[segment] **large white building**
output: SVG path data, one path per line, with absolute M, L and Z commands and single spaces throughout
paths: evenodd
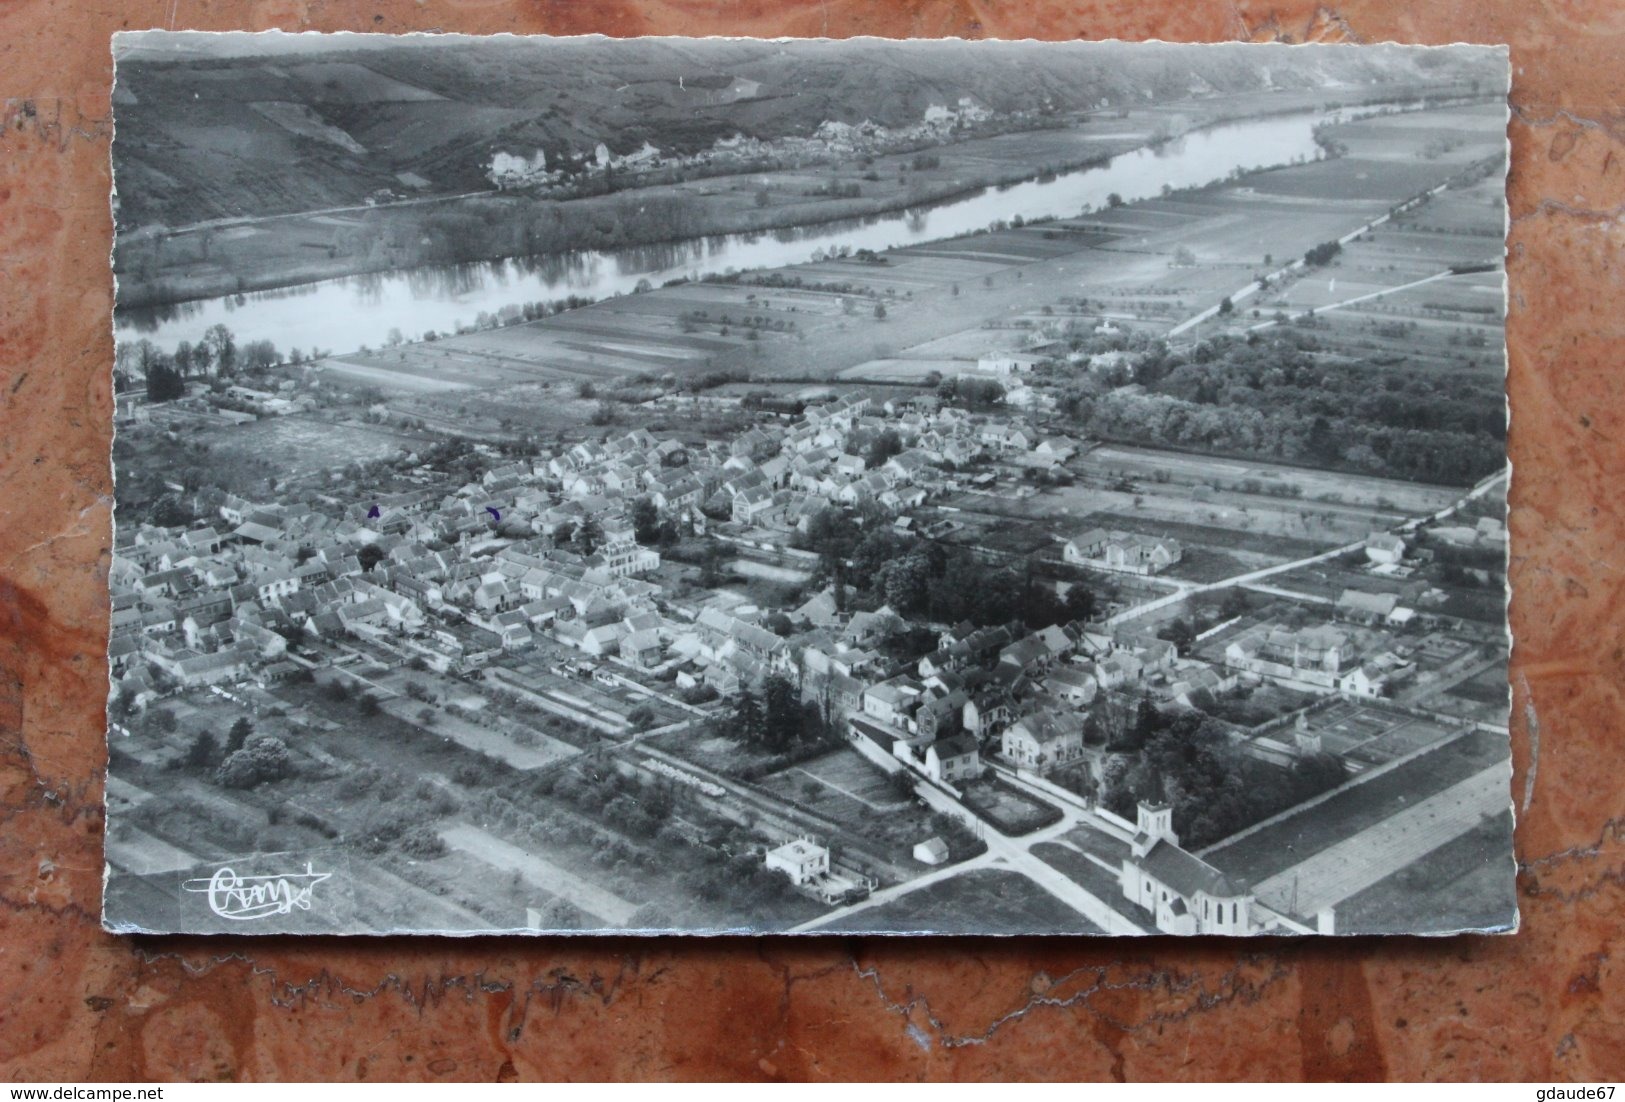
M 765 856 L 766 867 L 785 873 L 796 886 L 805 886 L 826 876 L 830 873 L 829 850 L 806 839 L 795 839 L 767 852 Z
M 1183 552 L 1181 544 L 1175 539 L 1150 537 L 1127 532 L 1107 530 L 1097 527 L 1075 536 L 1066 543 L 1063 553 L 1064 560 L 1069 563 L 1118 572 L 1144 575 L 1157 574 L 1182 560 Z
M 1251 913 L 1252 893 L 1216 868 L 1181 848 L 1171 824 L 1172 808 L 1165 804 L 1139 803 L 1137 813 L 1137 830 L 1123 863 L 1120 883 L 1125 897 L 1152 913 L 1158 931 L 1173 934 L 1213 934 L 1242 935 L 1257 932 Z

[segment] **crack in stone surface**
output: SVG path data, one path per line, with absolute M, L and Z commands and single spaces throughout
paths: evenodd
M 1093 974 L 1095 980 L 1082 990 L 1061 998 L 1044 993 L 1033 993 L 1023 1005 L 993 1017 L 980 1034 L 952 1032 L 931 1008 L 929 996 L 913 994 L 903 1002 L 887 995 L 879 966 L 857 967 L 857 977 L 870 983 L 887 1010 L 911 1021 L 917 1008 L 936 1033 L 938 1044 L 948 1049 L 989 1043 L 1001 1029 L 1025 1019 L 1032 1011 L 1042 1008 L 1069 1009 L 1077 1007 L 1125 1034 L 1182 1020 L 1232 1002 L 1255 1002 L 1263 993 L 1294 970 L 1280 960 L 1256 956 L 1245 958 L 1249 964 L 1268 959 L 1273 966 L 1261 982 L 1232 985 L 1226 993 L 1222 990 L 1242 973 L 1240 964 L 1218 976 L 1219 993 L 1196 990 L 1194 1003 L 1176 1011 L 1154 1011 L 1137 1022 L 1129 1022 L 1094 1007 L 1091 1002 L 1098 995 L 1121 991 L 1166 991 L 1183 995 L 1201 987 L 1202 977 L 1200 970 L 1183 980 L 1177 980 L 1173 969 L 1150 969 L 1142 976 L 1128 981 L 1112 981 L 1108 977 L 1113 966 L 1098 965 L 1083 966 L 1064 975 L 1050 984 L 1051 989 L 1065 986 L 1078 977 Z

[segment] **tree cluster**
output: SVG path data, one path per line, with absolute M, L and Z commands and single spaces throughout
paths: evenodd
M 1253 759 L 1230 740 L 1222 724 L 1196 713 L 1185 713 L 1149 736 L 1138 751 L 1112 759 L 1107 768 L 1103 804 L 1114 813 L 1133 819 L 1138 800 L 1164 800 L 1172 805 L 1174 828 L 1185 848 L 1197 850 L 1335 787 L 1346 777 L 1340 762 L 1328 754 L 1302 756 L 1286 769 Z
M 756 744 L 774 752 L 781 752 L 803 742 L 821 740 L 825 734 L 825 724 L 815 705 L 802 702 L 795 684 L 783 676 L 773 674 L 765 680 L 760 696 L 746 688 L 734 696 L 730 712 L 722 722 L 723 733 L 737 741 Z
M 857 517 L 830 506 L 814 515 L 802 543 L 820 555 L 820 576 L 835 581 L 838 603 L 845 602 L 849 585 L 858 604 L 873 608 L 884 604 L 906 617 L 940 623 L 956 623 L 967 619 L 979 625 L 1003 624 L 1017 618 L 1033 629 L 1090 617 L 1094 608 L 1094 595 L 1083 583 L 1074 583 L 1062 600 L 1051 583 L 1035 577 L 1022 563 L 989 563 L 965 547 L 947 545 L 897 531 L 862 514 Z
M 937 387 L 937 396 L 946 404 L 958 406 L 974 411 L 982 411 L 1002 406 L 1005 399 L 1005 388 L 996 380 L 967 377 L 956 377 L 942 380 Z
M 1312 334 L 1283 330 L 1271 336 L 1218 337 L 1177 352 L 1160 343 L 1138 352 L 1132 387 L 1121 385 L 1126 379 L 1085 379 L 1071 384 L 1066 402 L 1081 431 L 1100 437 L 1278 459 L 1298 463 L 1452 484 L 1470 483 L 1504 462 L 1505 416 L 1500 386 L 1478 386 L 1453 374 L 1421 374 L 1405 366 L 1330 359 L 1319 349 Z
M 225 788 L 251 788 L 265 782 L 279 780 L 292 774 L 293 766 L 287 746 L 281 739 L 267 736 L 227 756 L 217 770 L 216 781 Z

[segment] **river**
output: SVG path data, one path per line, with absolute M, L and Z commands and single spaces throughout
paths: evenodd
M 739 270 L 776 268 L 808 262 L 815 252 L 842 248 L 881 250 L 953 238 L 984 228 L 997 220 L 1076 217 L 1082 210 L 1103 208 L 1113 193 L 1130 202 L 1223 179 L 1236 172 L 1279 166 L 1318 155 L 1312 130 L 1323 114 L 1295 114 L 1217 126 L 1115 156 L 1098 166 L 978 192 L 935 205 L 866 218 L 746 234 L 720 235 L 673 243 L 502 260 L 451 267 L 426 267 L 326 280 L 288 288 L 115 312 L 119 340 L 147 337 L 166 350 L 183 340 L 196 342 L 211 325 L 224 323 L 239 343 L 267 338 L 285 353 L 292 348 L 340 353 L 384 345 L 393 331 L 412 341 L 429 332 L 450 333 L 506 306 L 578 296 L 596 300 L 633 291 L 645 280 L 656 287 L 668 280 Z

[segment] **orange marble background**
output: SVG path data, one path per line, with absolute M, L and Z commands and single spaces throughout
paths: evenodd
M 1353 0 L 1333 10 L 1294 0 L 422 0 L 0 0 L 0 1079 L 25 1081 L 118 1079 L 945 1078 L 1481 1078 L 1567 1082 L 1625 1079 L 1625 996 L 1616 948 L 1625 901 L 1621 766 L 1625 541 L 1619 477 L 1625 462 L 1625 7 L 1614 0 Z M 1523 930 L 1515 936 L 1294 942 L 926 939 L 454 940 L 116 938 L 99 931 L 107 569 L 110 545 L 109 33 L 146 28 L 912 36 L 1510 42 L 1513 62 L 1509 344 L 1512 457 L 1514 777 Z

